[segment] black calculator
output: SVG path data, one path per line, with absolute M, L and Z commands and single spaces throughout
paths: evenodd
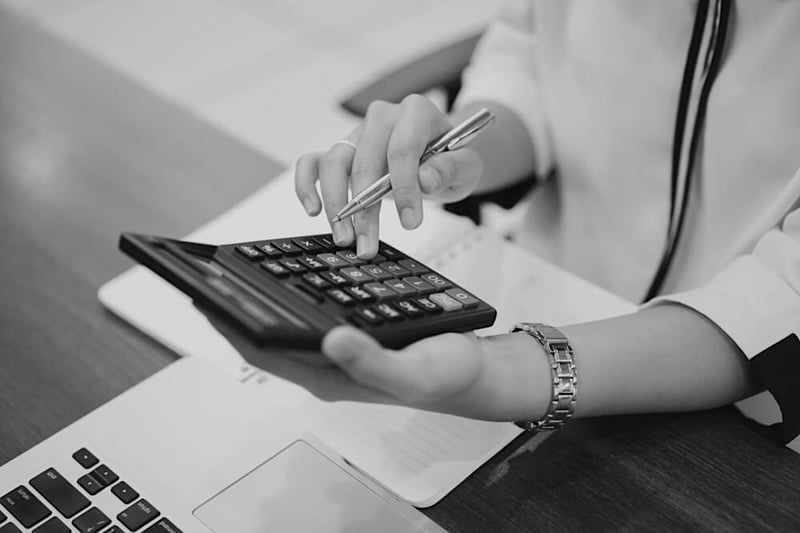
M 325 333 L 337 325 L 350 324 L 360 327 L 388 347 L 398 348 L 424 337 L 446 332 L 462 332 L 492 326 L 496 317 L 496 309 L 425 265 L 383 242 L 379 244 L 378 255 L 370 260 L 359 259 L 354 249 L 336 246 L 330 234 L 274 239 L 215 246 L 131 233 L 122 233 L 119 245 L 121 250 L 165 279 L 192 298 L 200 307 L 207 309 L 234 324 L 258 344 L 317 350 Z

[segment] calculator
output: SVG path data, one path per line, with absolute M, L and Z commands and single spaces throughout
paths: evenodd
M 330 234 L 324 234 L 217 245 L 202 244 L 140 234 L 122 233 L 119 244 L 122 251 L 166 280 L 192 298 L 198 306 L 219 316 L 238 328 L 257 344 L 318 350 L 324 334 L 337 325 L 348 324 L 358 326 L 389 348 L 400 348 L 418 339 L 445 332 L 463 332 L 490 326 L 496 319 L 496 310 L 484 301 L 422 263 L 383 242 L 379 243 L 378 254 L 370 260 L 359 259 L 354 248 L 336 246 Z

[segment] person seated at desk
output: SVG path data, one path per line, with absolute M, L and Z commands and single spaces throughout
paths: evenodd
M 396 352 L 382 348 L 375 340 L 353 327 L 334 328 L 323 341 L 323 353 L 354 380 L 390 395 L 397 403 L 489 420 L 530 421 L 530 428 L 558 428 L 567 418 L 625 413 L 700 410 L 728 404 L 766 388 L 774 394 L 783 412 L 783 439 L 790 442 L 800 431 L 800 252 L 800 96 L 800 3 L 706 1 L 510 2 L 485 33 L 466 72 L 454 115 L 447 116 L 425 97 L 413 94 L 398 105 L 375 101 L 359 127 L 325 153 L 306 154 L 297 162 L 296 193 L 310 216 L 325 211 L 329 220 L 347 203 L 348 186 L 358 192 L 389 170 L 401 225 L 411 230 L 423 222 L 422 195 L 448 201 L 506 185 L 533 171 L 541 177 L 515 239 L 535 253 L 630 300 L 645 302 L 636 313 L 597 322 L 569 325 L 556 330 L 531 325 L 524 328 L 556 340 L 551 354 L 545 343 L 524 331 L 484 338 L 471 334 L 445 334 L 422 340 Z M 496 123 L 467 147 L 418 163 L 426 144 L 483 105 L 496 113 Z M 377 252 L 379 206 L 331 225 L 337 244 L 357 243 L 358 254 L 369 258 Z

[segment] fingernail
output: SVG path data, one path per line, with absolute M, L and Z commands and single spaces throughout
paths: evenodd
M 400 217 L 403 227 L 407 229 L 411 229 L 417 226 L 417 219 L 416 212 L 410 207 L 406 207 L 401 209 Z
M 341 227 L 341 223 L 338 222 L 333 224 L 332 230 L 334 242 L 338 245 L 345 245 L 346 237 L 344 233 L 344 229 Z
M 311 216 L 314 211 L 315 205 L 313 201 L 309 198 L 305 198 L 302 202 L 302 203 L 307 214 Z
M 441 183 L 441 178 L 438 172 L 432 167 L 426 166 L 419 169 L 419 177 L 423 191 L 430 193 L 437 191 Z

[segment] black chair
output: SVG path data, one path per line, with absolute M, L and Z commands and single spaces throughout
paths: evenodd
M 354 115 L 364 117 L 370 103 L 376 100 L 398 103 L 408 94 L 423 93 L 439 88 L 445 90 L 447 110 L 451 108 L 461 86 L 461 73 L 468 64 L 476 44 L 480 37 L 480 32 L 466 37 L 425 55 L 401 67 L 386 73 L 374 82 L 360 89 L 340 103 L 343 108 Z M 487 193 L 473 195 L 461 201 L 445 205 L 445 209 L 456 214 L 469 217 L 476 223 L 480 223 L 480 205 L 489 201 L 505 208 L 511 208 L 532 189 L 536 182 L 536 176 L 528 176 L 508 187 Z

